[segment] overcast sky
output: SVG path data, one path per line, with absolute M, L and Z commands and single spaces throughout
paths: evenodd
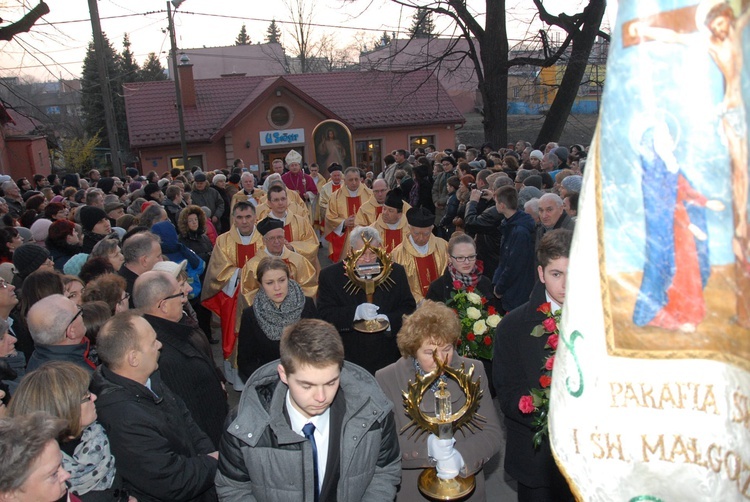
M 20 35 L 10 42 L 0 42 L 0 77 L 31 75 L 40 80 L 79 78 L 83 61 L 92 32 L 87 0 L 46 0 L 51 10 L 29 33 Z M 280 23 L 291 18 L 283 0 L 187 0 L 176 10 L 175 21 L 178 49 L 232 45 L 244 22 L 252 43 L 263 42 L 270 19 L 276 18 L 282 31 L 282 43 L 289 48 L 292 44 L 290 25 Z M 363 37 L 368 40 L 379 36 L 384 31 L 401 33 L 402 38 L 411 24 L 412 9 L 402 8 L 388 0 L 359 0 L 344 2 L 340 0 L 315 1 L 316 7 L 313 22 L 321 26 L 315 28 L 314 39 L 324 33 L 332 35 L 339 46 L 344 47 Z M 123 34 L 128 33 L 136 59 L 140 65 L 150 52 L 157 52 L 165 68 L 170 43 L 167 32 L 166 0 L 100 0 L 98 4 L 102 28 L 118 52 L 122 51 Z M 541 23 L 530 23 L 534 12 L 531 0 L 508 0 L 510 37 L 517 40 L 540 29 Z M 37 4 L 37 0 L 0 0 L 0 15 L 5 23 L 16 21 L 29 9 Z M 580 0 L 546 0 L 545 4 L 551 13 L 574 13 L 581 4 Z M 469 5 L 483 25 L 484 0 L 468 0 Z M 453 32 L 448 21 L 435 18 L 439 32 L 449 35 Z

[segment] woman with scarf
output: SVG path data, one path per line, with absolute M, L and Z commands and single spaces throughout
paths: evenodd
M 417 373 L 423 376 L 437 368 L 436 357 L 452 368 L 459 368 L 463 363 L 467 372 L 470 367 L 474 367 L 473 381 L 479 379 L 482 395 L 477 413 L 487 420 L 478 428 L 464 428 L 461 433 L 456 432 L 453 439 L 441 439 L 431 434 L 412 434 L 410 430 L 398 435 L 400 450 L 405 453 L 402 459 L 402 479 L 396 501 L 430 501 L 418 491 L 418 478 L 425 468 L 436 467 L 438 477 L 446 479 L 475 475 L 476 488 L 469 498 L 461 500 L 485 500 L 485 489 L 483 465 L 500 450 L 502 435 L 499 420 L 489 393 L 488 382 L 483 366 L 479 361 L 459 356 L 454 349 L 461 332 L 460 322 L 453 310 L 441 303 L 425 300 L 413 314 L 405 317 L 397 338 L 401 359 L 376 372 L 376 379 L 387 397 L 394 403 L 402 403 L 404 392 Z M 443 381 L 449 393 L 453 412 L 463 408 L 466 398 L 457 382 L 444 374 L 425 392 L 420 408 L 427 416 L 436 416 L 434 394 Z M 397 405 L 394 414 L 397 430 L 401 430 L 412 420 L 402 411 L 404 407 Z
M 281 335 L 285 327 L 295 323 L 302 318 L 318 318 L 317 311 L 312 298 L 305 297 L 299 284 L 289 278 L 290 274 L 287 264 L 279 258 L 267 257 L 260 261 L 256 273 L 257 279 L 261 286 L 253 301 L 252 306 L 246 308 L 243 313 L 238 338 L 238 352 L 237 359 L 240 376 L 243 382 L 259 367 L 279 358 L 279 347 Z
M 71 475 L 68 481 L 69 491 L 84 502 L 104 500 L 114 501 L 128 500 L 128 494 L 121 489 L 120 479 L 116 476 L 115 459 L 111 453 L 109 440 L 103 427 L 96 422 L 97 416 L 95 405 L 96 395 L 90 393 L 88 389 L 90 378 L 86 371 L 69 362 L 55 361 L 47 363 L 24 377 L 13 396 L 8 411 L 10 418 L 42 412 L 63 420 L 66 424 L 57 439 L 62 455 L 63 468 Z
M 488 300 L 488 304 L 499 310 L 498 300 L 494 297 L 491 280 L 482 274 L 483 268 L 482 260 L 477 260 L 476 244 L 469 235 L 462 233 L 456 233 L 450 239 L 448 245 L 449 263 L 443 275 L 431 283 L 425 298 L 438 302 L 446 302 L 450 299 L 453 292 L 473 287 L 475 292 Z

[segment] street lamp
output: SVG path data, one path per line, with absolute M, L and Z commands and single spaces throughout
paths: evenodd
M 182 96 L 179 79 L 179 73 L 177 67 L 177 54 L 176 39 L 172 11 L 172 4 L 176 10 L 185 0 L 172 0 L 167 2 L 168 24 L 171 46 L 171 55 L 176 96 L 176 101 L 180 134 L 180 139 L 183 162 L 183 169 L 187 171 L 188 165 L 188 156 L 183 109 Z

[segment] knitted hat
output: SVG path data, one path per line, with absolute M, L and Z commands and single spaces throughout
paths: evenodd
M 538 175 L 534 175 L 527 177 L 522 183 L 526 186 L 533 186 L 541 190 L 542 188 L 542 177 Z
M 553 153 L 559 158 L 561 163 L 566 163 L 568 159 L 569 153 L 568 149 L 565 147 L 557 147 L 559 148 L 555 148 L 552 152 Z
M 52 221 L 45 218 L 42 218 L 37 220 L 31 225 L 30 230 L 32 235 L 32 239 L 36 242 L 40 243 L 45 241 L 48 235 L 49 228 L 52 224 Z
M 132 167 L 128 167 L 127 169 L 126 167 L 126 174 L 132 178 L 134 178 L 139 175 L 137 168 Z
M 435 222 L 435 215 L 428 210 L 422 207 L 417 208 L 412 208 L 407 211 L 406 216 L 409 225 L 419 228 L 427 228 L 433 226 Z
M 101 189 L 105 194 L 109 194 L 112 189 L 113 189 L 115 181 L 114 178 L 109 177 L 100 179 L 97 183 L 97 188 Z
M 144 192 L 147 196 L 151 196 L 154 193 L 160 191 L 158 184 L 154 183 L 149 183 L 145 186 L 144 191 Z
M 568 192 L 576 192 L 580 193 L 582 186 L 582 176 L 578 175 L 571 175 L 564 178 L 561 184 Z
M 67 261 L 63 267 L 63 272 L 68 275 L 72 275 L 77 276 L 79 275 L 82 267 L 86 262 L 89 256 L 88 254 L 84 253 L 78 253 L 73 256 Z
M 518 207 L 522 209 L 525 203 L 534 198 L 540 198 L 544 193 L 539 189 L 533 186 L 525 186 L 518 192 Z
M 540 160 L 540 161 L 543 160 L 544 154 L 542 151 L 538 150 L 533 150 L 529 155 L 530 158 L 534 158 Z
M 30 274 L 35 271 L 51 257 L 49 251 L 45 248 L 35 244 L 24 244 L 16 249 L 13 254 L 13 263 L 19 276 L 24 279 Z
M 78 212 L 80 216 L 82 226 L 84 230 L 92 231 L 95 225 L 104 219 L 108 218 L 106 213 L 100 208 L 93 206 L 82 206 Z
M 280 229 L 284 227 L 284 223 L 280 220 L 273 218 L 267 217 L 256 224 L 256 228 L 262 235 L 266 235 L 269 232 L 275 229 Z
M 194 181 L 197 182 L 206 182 L 207 180 L 206 174 L 202 172 L 196 172 L 194 176 Z
M 132 181 L 128 186 L 128 191 L 131 193 L 141 189 L 142 186 L 140 182 L 136 181 Z

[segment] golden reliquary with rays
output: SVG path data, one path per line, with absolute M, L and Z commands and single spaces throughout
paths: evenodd
M 345 270 L 348 280 L 344 287 L 346 292 L 353 295 L 362 290 L 366 293 L 367 303 L 373 303 L 373 296 L 376 288 L 382 287 L 388 290 L 396 283 L 390 277 L 393 267 L 393 263 L 388 253 L 381 247 L 371 245 L 372 238 L 363 236 L 364 247 L 357 251 L 350 250 L 344 261 Z M 361 320 L 354 323 L 353 328 L 359 332 L 372 333 L 383 331 L 389 328 L 389 323 L 385 320 L 371 319 L 373 320 Z M 373 263 L 357 264 L 361 257 L 365 255 L 368 250 L 374 254 L 377 260 Z
M 446 366 L 434 351 L 433 357 L 437 364 L 436 370 L 421 376 L 417 373 L 414 382 L 409 381 L 408 389 L 402 393 L 404 408 L 411 421 L 400 430 L 401 435 L 411 428 L 410 438 L 415 434 L 431 433 L 441 439 L 450 439 L 460 430 L 464 435 L 463 427 L 472 432 L 481 430 L 486 418 L 477 413 L 483 393 L 480 386 L 481 377 L 473 381 L 474 365 L 466 371 L 464 363 L 457 369 Z M 474 474 L 464 478 L 458 476 L 452 479 L 440 479 L 435 468 L 427 468 L 419 475 L 418 488 L 425 496 L 438 500 L 457 500 L 473 492 L 475 486 Z M 453 413 L 452 407 L 451 394 L 448 390 L 445 381 L 439 381 L 434 395 L 435 403 L 435 416 L 427 415 L 421 408 L 421 404 L 427 391 L 431 389 L 443 374 L 457 382 L 466 399 L 462 407 Z

